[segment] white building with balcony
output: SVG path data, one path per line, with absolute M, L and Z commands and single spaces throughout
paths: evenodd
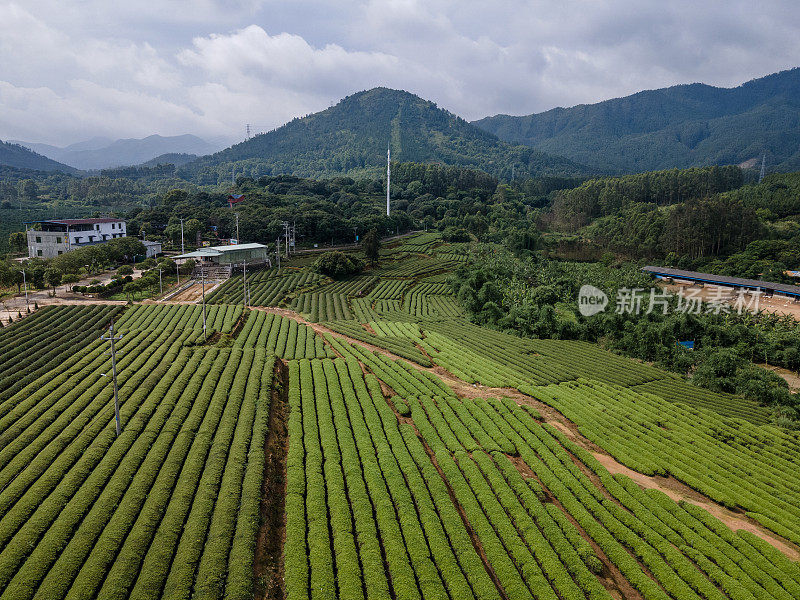
M 38 221 L 40 229 L 28 229 L 27 234 L 29 257 L 51 258 L 72 250 L 89 245 L 103 243 L 117 238 L 126 236 L 126 220 L 117 218 L 88 218 L 86 219 L 67 219 Z

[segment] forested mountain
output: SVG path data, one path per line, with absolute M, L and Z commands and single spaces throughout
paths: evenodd
M 387 142 L 391 141 L 392 160 L 400 162 L 438 163 L 476 168 L 502 178 L 540 174 L 572 175 L 586 173 L 586 168 L 571 161 L 539 152 L 523 146 L 510 145 L 430 102 L 407 92 L 382 88 L 352 94 L 329 109 L 294 120 L 275 130 L 260 135 L 187 165 L 183 170 L 203 183 L 211 183 L 230 178 L 232 172 L 252 177 L 289 173 L 300 176 L 326 177 L 341 174 L 378 174 L 385 163 Z
M 0 165 L 4 165 L 24 169 L 29 169 L 39 171 L 61 171 L 65 173 L 76 173 L 78 169 L 57 162 L 20 145 L 12 143 L 0 141 Z
M 619 173 L 720 164 L 760 163 L 762 154 L 766 152 L 766 164 L 772 170 L 787 171 L 800 169 L 800 67 L 756 79 L 734 88 L 720 88 L 697 83 L 647 91 L 594 104 L 555 109 L 526 116 L 497 115 L 473 122 L 479 127 L 510 143 L 524 144 L 541 151 L 564 156 L 597 169 L 610 169 Z
M 187 134 L 178 136 L 167 136 L 153 135 L 138 139 L 133 138 L 113 140 L 106 138 L 95 138 L 63 147 L 24 142 L 18 143 L 55 160 L 83 170 L 92 170 L 141 164 L 166 154 L 182 154 L 202 155 L 210 153 L 219 148 L 194 135 Z

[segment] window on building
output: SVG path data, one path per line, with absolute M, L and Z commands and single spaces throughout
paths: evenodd
M 99 231 L 100 230 L 100 226 L 101 225 L 97 224 L 95 225 L 95 229 Z
M 93 241 L 95 236 L 91 235 L 88 236 L 88 241 L 91 242 Z
M 112 223 L 111 226 L 112 229 L 115 229 L 116 228 L 116 224 L 114 223 Z
M 81 237 L 80 236 L 76 236 L 74 242 L 74 243 L 79 244 L 81 239 Z
M 41 238 L 40 236 L 36 236 L 36 243 L 41 243 Z
M 58 255 L 60 255 L 64 252 L 60 250 L 59 250 L 58 253 Z
M 62 238 L 58 236 L 56 238 L 56 242 L 57 244 L 61 244 L 62 242 Z
M 37 251 L 37 256 L 42 256 L 42 250 L 40 249 L 38 250 Z

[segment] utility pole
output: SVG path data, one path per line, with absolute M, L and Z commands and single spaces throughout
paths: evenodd
M 289 248 L 290 230 L 290 226 L 288 221 L 283 221 L 282 224 L 284 228 L 285 248 L 286 259 L 290 258 L 289 257 Z
M 390 216 L 390 178 L 391 174 L 390 169 L 390 146 L 387 141 L 387 178 L 386 201 L 386 217 Z
M 176 271 L 177 283 L 179 286 L 180 282 L 180 279 L 179 266 L 177 262 L 176 263 Z
M 762 155 L 762 161 L 759 179 L 759 183 L 761 183 L 765 176 L 765 151 Z
M 24 287 L 26 304 L 26 309 L 28 308 L 29 304 L 27 287 L 25 269 L 23 268 L 22 270 Z
M 122 335 L 116 336 L 114 334 L 114 323 L 112 318 L 107 336 L 101 336 L 101 340 L 106 341 L 110 341 L 110 351 L 112 362 L 112 374 L 114 398 L 116 429 L 116 435 L 119 436 L 121 432 L 121 425 L 119 409 L 118 391 L 116 365 L 116 355 L 115 342 L 122 339 Z M 107 376 L 106 374 L 102 374 L 103 376 Z
M 244 307 L 247 308 L 248 306 L 248 293 L 246 279 L 246 259 L 243 263 L 243 297 Z
M 162 268 L 159 268 L 159 281 L 160 291 L 160 295 L 163 295 L 162 273 Z
M 181 254 L 185 254 L 184 241 L 184 218 L 180 218 L 181 228 Z
M 206 316 L 205 293 L 204 268 L 201 260 L 200 268 L 201 272 L 202 298 L 202 307 L 203 327 L 204 339 L 206 339 Z

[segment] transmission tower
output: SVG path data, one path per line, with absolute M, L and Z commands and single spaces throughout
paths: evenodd
M 765 151 L 762 155 L 762 161 L 759 179 L 759 183 L 761 183 L 765 176 Z
M 251 136 L 251 127 L 249 123 L 247 123 L 246 126 L 246 140 L 249 140 Z
M 386 199 L 386 213 L 387 217 L 390 216 L 390 179 L 391 175 L 390 164 L 390 145 L 387 141 L 387 176 Z

